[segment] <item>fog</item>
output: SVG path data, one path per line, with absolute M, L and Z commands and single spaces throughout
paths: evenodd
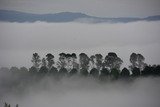
M 38 52 L 41 56 L 41 58 L 46 56 L 45 55 L 50 52 L 55 55 L 56 58 L 58 58 L 58 53 L 63 52 L 74 52 L 78 54 L 84 52 L 90 55 L 97 53 L 100 53 L 105 56 L 108 52 L 112 51 L 117 52 L 118 56 L 122 58 L 124 62 L 124 66 L 129 66 L 129 57 L 132 52 L 140 53 L 145 57 L 148 64 L 160 64 L 160 47 L 160 22 L 158 21 L 152 22 L 148 22 L 142 21 L 130 23 L 122 23 L 112 24 L 108 23 L 98 24 L 93 24 L 85 21 L 85 23 L 78 23 L 74 22 L 70 23 L 47 23 L 43 22 L 27 23 L 13 23 L 1 22 L 0 25 L 0 66 L 17 66 L 19 67 L 24 66 L 31 67 L 31 59 L 33 52 Z
M 160 78 L 156 77 L 147 77 L 143 78 L 131 79 L 112 81 L 101 82 L 96 80 L 92 78 L 76 77 L 65 77 L 60 80 L 56 80 L 51 77 L 46 76 L 42 79 L 32 81 L 33 79 L 32 77 L 28 77 L 25 81 L 25 77 L 22 77 L 18 75 L 13 75 L 12 73 L 8 73 L 0 72 L 0 106 L 2 107 L 5 101 L 11 104 L 11 107 L 13 107 L 18 103 L 20 107 L 98 107 L 135 107 L 159 107 L 160 103 L 159 101 L 160 97 L 159 91 L 160 89 L 160 83 L 159 85 Z

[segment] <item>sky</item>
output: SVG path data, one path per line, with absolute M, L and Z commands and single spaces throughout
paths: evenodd
M 74 12 L 80 12 L 85 13 L 89 15 L 104 17 L 143 17 L 155 15 L 159 15 L 160 13 L 160 0 L 0 0 L 0 9 L 13 10 L 21 11 L 25 12 L 36 13 L 48 13 L 67 12 L 65 11 Z

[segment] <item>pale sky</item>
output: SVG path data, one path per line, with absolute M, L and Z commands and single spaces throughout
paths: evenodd
M 25 12 L 38 13 L 52 13 L 68 11 L 73 12 L 80 12 L 95 16 L 112 17 L 143 17 L 155 15 L 159 15 L 160 13 L 160 0 L 0 0 L 0 9 L 12 10 L 16 10 Z

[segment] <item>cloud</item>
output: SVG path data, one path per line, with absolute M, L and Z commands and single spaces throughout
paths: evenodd
M 105 55 L 110 51 L 115 51 L 127 64 L 129 59 L 129 55 L 133 52 L 141 53 L 145 56 L 148 63 L 155 64 L 160 64 L 159 59 L 160 59 L 159 55 L 160 53 L 159 49 L 160 43 L 160 28 L 159 30 L 160 25 L 160 21 L 152 22 L 138 21 L 140 22 L 136 22 L 124 24 L 125 23 L 110 24 L 106 23 L 100 24 L 72 23 L 47 23 L 43 22 L 29 23 L 10 23 L 0 22 L 0 49 L 1 53 L 0 54 L 0 66 L 31 66 L 30 60 L 33 52 L 38 52 L 42 57 L 49 52 L 53 53 L 57 58 L 59 52 L 75 52 L 78 54 L 81 52 L 85 52 L 90 55 L 97 53 L 101 53 Z
M 152 107 L 159 107 L 159 101 L 160 95 L 158 94 L 160 89 L 160 85 L 159 84 L 160 78 L 154 78 L 150 77 L 144 78 L 140 78 L 130 81 L 123 81 L 119 80 L 117 81 L 109 81 L 105 83 L 101 83 L 90 78 L 82 78 L 77 77 L 69 78 L 64 78 L 61 80 L 57 81 L 52 78 L 54 77 L 44 77 L 43 79 L 36 81 L 31 81 L 35 79 L 30 77 L 26 78 L 26 77 L 22 79 L 21 76 L 16 75 L 4 74 L 1 72 L 0 80 L 5 82 L 0 82 L 1 103 L 0 101 L 1 106 L 4 101 L 6 101 L 12 105 L 12 106 L 18 103 L 20 107 L 48 107 L 52 106 L 61 107 L 67 106 L 68 107 L 98 107 L 96 106 L 103 107 L 107 107 L 105 106 L 114 107 Z M 2 94 L 2 90 L 4 90 L 3 92 Z

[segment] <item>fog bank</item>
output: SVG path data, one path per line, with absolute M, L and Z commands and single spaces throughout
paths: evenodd
M 102 83 L 104 82 L 97 81 L 91 78 L 76 77 L 68 78 L 64 78 L 58 81 L 50 77 L 44 77 L 44 78 L 37 81 L 30 81 L 31 79 L 25 80 L 29 82 L 24 82 L 24 77 L 23 79 L 17 75 L 13 75 L 9 73 L 4 73 L 0 72 L 0 97 L 1 101 L 0 102 L 0 106 L 2 106 L 5 101 L 13 106 L 14 105 L 19 104 L 19 107 L 75 107 L 98 107 L 96 106 L 103 107 L 155 107 L 159 107 L 160 103 L 159 101 L 160 97 L 159 91 L 160 89 L 160 83 L 159 85 L 160 78 L 156 77 L 136 78 L 138 79 L 132 80 L 125 80 L 109 81 Z M 17 85 L 12 85 L 15 84 Z
M 159 55 L 160 53 L 159 49 L 160 45 L 160 21 L 152 22 L 145 22 L 138 22 L 129 23 L 123 24 L 125 23 L 110 24 L 106 23 L 100 24 L 72 23 L 47 23 L 43 22 L 29 23 L 10 23 L 0 22 L 0 52 L 1 50 L 0 57 L 0 66 L 25 66 L 30 67 L 31 65 L 30 61 L 33 52 L 37 52 L 43 57 L 50 52 L 58 57 L 58 53 L 63 52 L 74 52 L 78 54 L 84 52 L 90 55 L 92 54 L 99 53 L 103 54 L 104 56 L 110 51 L 114 51 L 123 59 L 126 64 L 124 65 L 128 65 L 129 57 L 132 52 L 141 53 L 146 57 L 146 62 L 150 64 L 160 64 L 160 59 Z

